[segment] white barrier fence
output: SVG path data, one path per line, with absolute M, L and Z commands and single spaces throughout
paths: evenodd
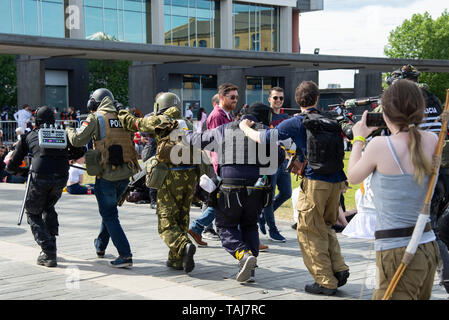
M 17 139 L 16 128 L 17 130 L 18 125 L 16 121 L 0 121 L 0 129 L 2 130 L 3 134 L 2 138 L 1 138 L 4 144 L 9 145 L 14 143 Z M 76 128 L 80 127 L 79 126 L 79 121 L 77 120 L 56 120 L 56 125 L 60 126 L 61 124 L 65 127 L 69 126 L 69 125 L 73 126 Z

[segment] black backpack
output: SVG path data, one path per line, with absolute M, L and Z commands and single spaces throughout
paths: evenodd
M 306 129 L 307 137 L 307 154 L 306 158 L 310 167 L 312 168 L 315 173 L 327 175 L 335 173 L 343 169 L 344 149 L 343 137 L 341 127 L 337 120 L 332 119 L 320 113 L 306 113 L 303 120 L 303 124 Z

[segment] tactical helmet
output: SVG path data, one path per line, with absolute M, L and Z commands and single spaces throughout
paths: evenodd
M 89 111 L 96 111 L 96 110 L 106 96 L 110 97 L 113 102 L 115 100 L 113 95 L 111 91 L 105 88 L 99 88 L 94 91 L 91 95 L 87 104 L 87 107 Z
M 390 76 L 387 76 L 385 80 L 388 85 L 390 85 L 395 81 L 399 79 L 408 79 L 412 81 L 417 82 L 420 75 L 420 72 L 413 66 L 409 64 L 410 65 L 405 65 L 398 69 L 392 72 Z
M 40 128 L 39 127 L 44 124 L 50 125 L 51 124 L 55 124 L 55 117 L 53 109 L 47 106 L 41 106 L 36 112 L 36 117 L 35 119 L 36 127 Z
M 179 109 L 181 111 L 182 109 L 181 102 L 179 98 L 176 94 L 169 92 L 165 92 L 157 97 L 157 98 L 154 105 L 154 112 L 159 114 L 171 107 L 175 107 Z

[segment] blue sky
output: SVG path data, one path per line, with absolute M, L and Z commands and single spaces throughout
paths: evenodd
M 433 18 L 439 17 L 444 10 L 449 7 L 449 0 L 338 0 L 324 0 L 324 11 L 304 13 L 300 15 L 300 28 L 299 32 L 301 48 L 301 53 L 313 53 L 315 48 L 320 48 L 320 54 L 355 56 L 384 57 L 383 49 L 387 43 L 389 33 L 402 23 L 406 19 L 410 19 L 414 13 L 429 12 Z M 353 81 L 354 71 L 332 71 L 320 72 L 320 88 L 326 88 L 328 83 L 339 83 L 344 87 L 353 87 Z

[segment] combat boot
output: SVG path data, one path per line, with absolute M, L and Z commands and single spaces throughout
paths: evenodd
M 309 293 L 316 294 L 321 294 L 329 296 L 332 295 L 336 294 L 337 290 L 338 289 L 332 289 L 322 286 L 315 282 L 314 284 L 308 285 L 305 286 L 305 291 Z
M 337 286 L 340 287 L 346 284 L 347 280 L 349 276 L 350 275 L 349 270 L 342 270 L 344 271 L 337 272 L 333 275 L 337 278 L 338 282 Z
M 195 265 L 193 257 L 196 251 L 196 247 L 195 245 L 191 243 L 187 243 L 184 248 L 183 251 L 183 256 L 182 265 L 185 272 L 187 273 L 191 272 L 194 268 Z
M 236 258 L 239 260 L 239 271 L 237 275 L 236 280 L 239 282 L 244 282 L 248 281 L 251 277 L 251 273 L 255 268 L 257 261 L 257 257 L 253 256 L 251 251 L 249 250 L 240 250 L 235 253 Z
M 56 253 L 52 254 L 48 254 L 42 251 L 37 259 L 37 264 L 42 266 L 51 267 L 56 267 L 57 265 Z

